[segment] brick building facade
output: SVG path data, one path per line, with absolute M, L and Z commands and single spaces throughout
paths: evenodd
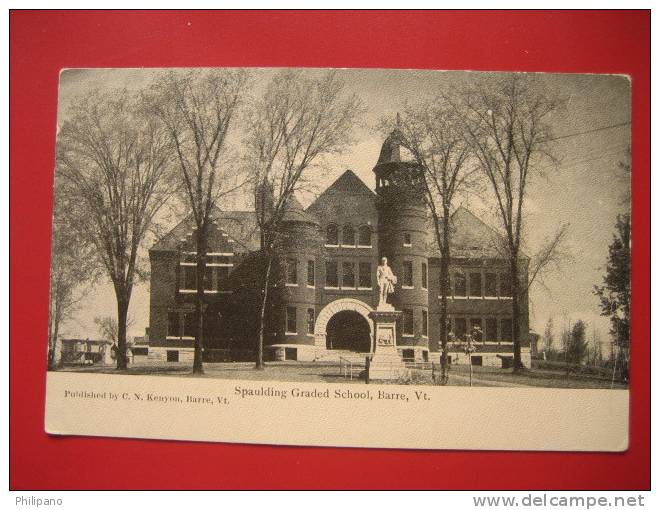
M 345 351 L 370 352 L 374 327 L 368 316 L 377 303 L 376 269 L 381 256 L 386 256 L 398 281 L 391 303 L 404 314 L 398 325 L 397 346 L 402 357 L 424 361 L 438 356 L 440 299 L 439 254 L 419 184 L 419 169 L 414 163 L 402 161 L 395 132 L 384 143 L 374 171 L 376 180 L 375 193 L 350 170 L 345 172 L 305 210 L 295 198 L 290 201 L 282 224 L 286 240 L 276 272 L 267 321 L 270 327 L 266 334 L 266 355 L 271 359 L 313 360 L 330 359 Z M 253 359 L 256 345 L 259 302 L 259 235 L 253 211 L 215 212 L 210 238 L 205 283 L 205 360 Z M 506 262 L 497 254 L 498 235 L 468 210 L 459 207 L 452 216 L 453 239 L 450 275 L 449 315 L 451 332 L 460 339 L 476 325 L 483 331 L 472 363 L 505 367 L 512 357 L 511 293 Z M 191 360 L 195 332 L 194 305 L 196 283 L 194 257 L 195 231 L 186 219 L 150 249 L 151 275 L 149 343 L 149 359 L 173 361 Z M 524 294 L 521 301 L 520 337 L 523 345 L 523 362 L 529 366 L 528 322 L 528 296 Z M 520 258 L 522 281 L 527 281 L 527 258 Z M 453 362 L 466 362 L 461 353 L 449 352 Z

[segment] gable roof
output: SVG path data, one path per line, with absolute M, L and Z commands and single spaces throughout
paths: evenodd
M 305 211 L 311 213 L 320 219 L 326 218 L 330 205 L 338 200 L 344 200 L 348 199 L 357 204 L 363 202 L 370 204 L 375 204 L 376 195 L 352 170 L 347 170 L 339 177 L 327 188 L 318 197 Z M 346 206 L 346 202 L 343 202 L 343 206 Z M 335 209 L 331 206 L 330 209 Z
M 375 192 L 370 189 L 352 170 L 348 169 L 339 177 L 309 206 L 308 210 L 325 195 L 333 193 L 340 193 L 363 194 L 369 198 L 373 198 L 376 196 Z
M 498 231 L 486 223 L 465 207 L 459 206 L 451 216 L 451 241 L 452 257 L 463 258 L 502 258 L 502 249 L 504 245 L 504 239 Z M 429 225 L 429 233 L 428 242 L 432 243 L 434 256 L 439 256 L 432 225 Z M 529 258 L 521 252 L 520 258 Z
M 219 242 L 224 238 L 232 244 L 232 251 L 240 253 L 258 250 L 260 240 L 254 211 L 222 211 L 214 206 L 211 216 L 223 236 L 210 235 L 209 244 L 209 250 L 214 249 L 214 243 Z M 194 229 L 194 221 L 191 214 L 153 245 L 150 251 L 177 251 L 180 247 L 182 242 L 186 242 Z

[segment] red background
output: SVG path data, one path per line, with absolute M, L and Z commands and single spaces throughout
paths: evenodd
M 10 185 L 11 193 L 10 216 L 10 367 L 10 487 L 15 489 L 182 488 L 323 488 L 640 489 L 650 488 L 650 244 L 650 15 L 646 12 L 247 12 L 56 12 L 23 11 L 10 13 Z M 633 144 L 633 333 L 630 450 L 621 454 L 414 451 L 260 446 L 46 436 L 43 426 L 48 298 L 49 247 L 58 73 L 63 67 L 139 67 L 145 66 L 314 66 L 546 71 L 592 73 L 624 73 L 632 76 Z

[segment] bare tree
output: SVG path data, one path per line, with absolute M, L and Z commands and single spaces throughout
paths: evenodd
M 552 317 L 550 317 L 547 322 L 544 331 L 543 339 L 544 349 L 546 353 L 553 350 L 554 338 L 554 322 Z
M 134 284 L 141 274 L 139 251 L 156 214 L 171 194 L 165 178 L 172 152 L 169 140 L 159 124 L 145 115 L 138 100 L 124 89 L 102 93 L 93 92 L 79 99 L 68 111 L 67 118 L 60 127 L 57 149 L 57 163 L 58 175 L 75 198 L 68 203 L 71 221 L 67 225 L 93 246 L 95 258 L 112 282 L 117 302 L 118 342 L 117 369 L 126 369 L 126 327 L 127 313 Z M 61 197 L 56 192 L 56 202 Z
M 263 369 L 263 352 L 266 312 L 274 260 L 281 230 L 281 222 L 291 197 L 308 183 L 307 172 L 320 169 L 324 156 L 339 153 L 352 142 L 351 133 L 356 120 L 363 110 L 359 100 L 355 95 L 346 96 L 343 83 L 332 70 L 317 79 L 306 78 L 303 70 L 284 70 L 273 77 L 261 99 L 255 102 L 248 117 L 246 146 L 248 167 L 252 176 L 257 221 L 261 234 L 260 242 L 264 263 L 256 368 Z
M 496 205 L 496 212 L 505 243 L 505 256 L 508 261 L 511 283 L 514 356 L 514 370 L 522 369 L 520 338 L 520 301 L 529 283 L 521 281 L 521 249 L 524 239 L 525 203 L 530 182 L 543 171 L 542 162 L 556 162 L 551 152 L 552 135 L 549 121 L 552 114 L 560 107 L 561 101 L 544 91 L 535 77 L 514 74 L 501 79 L 482 82 L 465 92 L 459 103 L 454 103 L 454 107 L 461 112 L 467 140 L 485 176 Z M 560 241 L 566 235 L 560 232 L 555 237 Z M 547 254 L 541 267 L 548 267 Z M 555 244 L 551 239 L 550 245 Z
M 228 162 L 228 141 L 230 130 L 237 120 L 239 107 L 247 89 L 249 74 L 242 70 L 210 69 L 181 72 L 173 71 L 154 81 L 145 97 L 150 109 L 162 122 L 173 146 L 183 200 L 189 209 L 195 226 L 196 260 L 196 301 L 195 308 L 197 320 L 194 349 L 193 373 L 203 373 L 202 359 L 204 316 L 204 283 L 208 238 L 213 209 L 242 185 L 234 166 Z
M 48 337 L 48 366 L 51 370 L 55 368 L 57 342 L 61 327 L 78 309 L 80 303 L 87 293 L 94 273 L 89 243 L 79 237 L 74 229 L 70 228 L 67 213 L 69 202 L 72 198 L 70 193 L 65 192 L 63 183 L 58 183 L 59 194 L 54 206 L 52 238 Z
M 440 309 L 441 383 L 446 384 L 448 375 L 447 370 L 447 342 L 448 326 L 447 297 L 449 293 L 449 269 L 451 262 L 451 246 L 452 232 L 451 217 L 457 197 L 478 185 L 475 165 L 470 165 L 470 147 L 462 131 L 462 122 L 456 117 L 457 113 L 441 96 L 431 101 L 405 109 L 403 119 L 397 115 L 397 129 L 403 146 L 408 149 L 421 168 L 423 175 L 421 180 L 424 190 L 425 199 L 431 214 L 436 242 L 440 253 L 440 284 L 441 304 Z
M 116 343 L 118 339 L 118 327 L 117 320 L 111 316 L 98 316 L 93 319 L 103 339 L 106 339 Z M 129 317 L 127 319 L 127 328 L 130 328 L 134 322 L 133 318 Z

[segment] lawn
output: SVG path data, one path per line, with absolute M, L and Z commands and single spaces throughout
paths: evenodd
M 242 380 L 296 382 L 311 382 L 364 384 L 363 375 L 359 373 L 359 369 L 354 370 L 352 378 L 343 373 L 339 364 L 306 362 L 268 362 L 264 370 L 254 370 L 254 363 L 236 362 L 234 363 L 204 363 L 204 374 L 195 377 Z M 493 387 L 539 387 L 562 388 L 610 388 L 611 380 L 586 376 L 568 375 L 562 371 L 534 369 L 515 374 L 509 369 L 502 369 L 491 367 L 473 367 L 472 386 Z M 158 365 L 137 363 L 121 374 L 129 375 L 146 375 L 192 377 L 190 364 L 172 363 Z M 449 386 L 469 386 L 469 366 L 455 365 L 450 369 Z M 393 384 L 434 385 L 430 370 L 416 370 L 412 371 L 410 380 L 393 382 Z M 82 366 L 80 367 L 66 367 L 65 371 L 97 373 L 119 373 L 111 366 Z M 626 385 L 615 381 L 614 389 L 627 389 Z

